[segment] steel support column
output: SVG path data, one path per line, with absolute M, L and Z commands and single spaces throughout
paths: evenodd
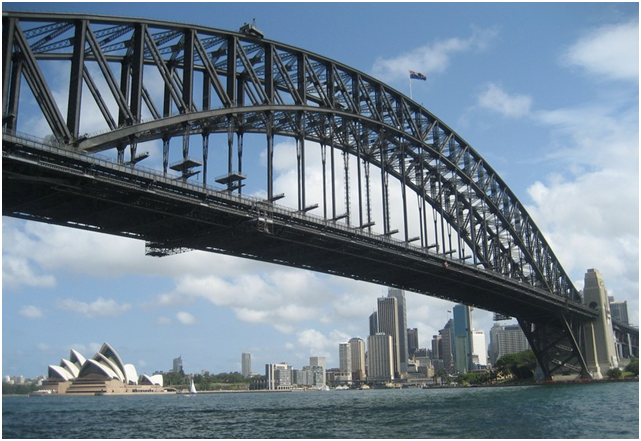
M 516 317 L 536 357 L 538 365 L 544 378 L 551 381 L 554 376 L 561 376 L 565 375 L 578 376 L 582 378 L 591 378 L 584 356 L 583 331 L 584 323 L 578 319 L 569 317 L 563 314 L 559 314 L 535 319 L 525 319 L 521 317 Z

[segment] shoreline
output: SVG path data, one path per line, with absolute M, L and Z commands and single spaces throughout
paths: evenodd
M 515 383 L 495 384 L 469 385 L 465 386 L 461 385 L 442 385 L 419 387 L 380 389 L 374 388 L 370 390 L 391 390 L 414 389 L 430 390 L 431 389 L 454 389 L 512 387 L 563 385 L 604 384 L 611 383 L 634 382 L 638 383 L 639 376 L 615 379 L 604 379 L 596 380 L 588 379 L 584 380 L 578 379 L 571 380 L 547 381 L 536 381 Z M 194 396 L 186 393 L 179 393 L 174 391 L 168 392 L 141 392 L 119 393 L 111 393 L 98 395 L 92 394 L 38 394 L 34 395 L 28 394 L 3 394 L 3 397 L 67 397 L 80 396 L 84 397 L 99 396 L 145 396 L 152 395 L 156 396 L 161 395 L 190 396 Z M 227 390 L 199 391 L 196 395 L 229 394 L 249 394 L 272 393 L 305 392 L 327 392 L 319 390 L 290 389 L 292 390 Z M 351 390 L 361 390 L 359 389 L 348 389 Z

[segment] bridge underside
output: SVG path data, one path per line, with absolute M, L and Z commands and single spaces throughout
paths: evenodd
M 566 303 L 563 299 L 484 270 L 428 253 L 400 242 L 365 233 L 360 230 L 278 206 L 269 202 L 191 185 L 155 174 L 145 174 L 128 166 L 96 161 L 85 155 L 47 151 L 10 143 L 5 139 L 3 146 L 3 215 L 117 235 L 146 241 L 148 255 L 163 256 L 189 249 L 225 254 L 311 270 L 416 292 L 497 312 L 518 318 L 530 340 L 538 346 L 541 354 L 549 354 L 547 373 L 554 375 L 556 369 L 564 373 L 587 374 L 580 352 L 581 345 L 576 326 L 567 326 L 566 316 L 578 317 L 575 322 L 591 318 L 593 313 L 580 305 Z M 554 320 L 550 320 L 550 309 L 561 311 Z M 562 357 L 556 355 L 559 348 L 566 354 Z M 565 337 L 552 338 L 560 333 Z

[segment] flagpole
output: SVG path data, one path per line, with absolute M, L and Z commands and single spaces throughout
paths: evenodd
M 413 99 L 412 94 L 412 90 L 411 83 L 412 85 L 412 80 L 411 75 L 409 79 L 409 83 L 410 99 L 414 100 Z

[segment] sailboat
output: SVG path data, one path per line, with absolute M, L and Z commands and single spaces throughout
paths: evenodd
M 197 391 L 194 384 L 193 378 L 191 378 L 190 381 L 190 386 L 188 391 L 184 390 L 177 391 L 176 394 L 180 396 L 192 396 L 197 394 Z

